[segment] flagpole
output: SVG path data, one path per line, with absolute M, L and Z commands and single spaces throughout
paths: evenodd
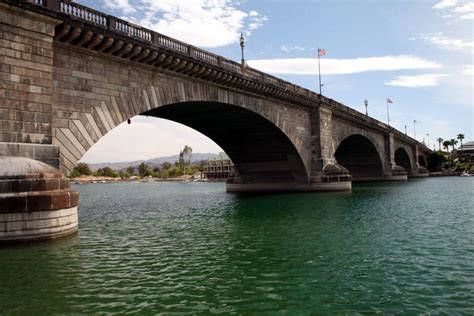
M 322 89 L 321 78 L 320 61 L 320 50 L 318 47 L 318 67 L 319 81 L 319 85 L 320 95 L 322 95 Z
M 387 98 L 387 121 L 389 126 L 390 126 L 389 111 L 389 102 Z

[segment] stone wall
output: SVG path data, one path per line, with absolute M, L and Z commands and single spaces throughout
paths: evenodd
M 59 21 L 42 15 L 0 3 L 0 99 L 2 103 L 0 110 L 0 142 L 36 143 L 51 144 L 52 140 L 52 124 L 53 62 L 53 41 L 55 26 Z

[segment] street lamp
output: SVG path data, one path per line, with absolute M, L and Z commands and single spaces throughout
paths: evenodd
M 366 110 L 366 114 L 368 117 L 368 100 L 366 99 L 365 98 L 364 102 Z
M 240 41 L 241 53 L 241 61 L 242 67 L 245 63 L 244 54 L 244 46 L 245 46 L 243 34 L 241 33 Z
M 416 127 L 415 129 L 417 121 L 415 120 L 413 121 L 414 133 L 414 139 L 416 139 Z
M 427 139 L 427 143 L 429 148 L 430 141 L 429 137 L 429 133 L 426 133 Z

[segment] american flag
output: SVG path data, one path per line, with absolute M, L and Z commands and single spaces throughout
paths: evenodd
M 325 49 L 319 49 L 318 47 L 318 56 L 320 57 L 326 55 L 326 53 Z
M 387 103 L 393 104 L 392 103 L 394 102 L 389 98 L 387 98 Z

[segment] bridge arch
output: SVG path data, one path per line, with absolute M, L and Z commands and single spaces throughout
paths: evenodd
M 418 159 L 418 164 L 423 167 L 426 168 L 427 168 L 427 164 L 426 157 L 423 155 L 419 155 L 417 159 Z
M 338 164 L 339 164 L 347 168 L 352 176 L 353 181 L 364 181 L 378 179 L 383 177 L 384 173 L 383 161 L 379 152 L 376 147 L 370 139 L 360 134 L 355 134 L 347 137 L 341 141 L 336 150 L 334 156 Z
M 177 122 L 192 128 L 207 136 L 219 145 L 229 156 L 235 165 L 239 181 L 246 184 L 259 183 L 307 183 L 309 179 L 304 163 L 295 146 L 285 133 L 272 122 L 261 115 L 247 109 L 238 106 L 216 102 L 204 102 L 184 102 L 166 105 L 146 111 L 142 114 L 166 119 Z
M 407 151 L 403 147 L 399 147 L 395 152 L 395 163 L 399 166 L 404 168 L 407 172 L 408 173 L 412 173 L 413 170 L 411 161 L 410 156 Z

